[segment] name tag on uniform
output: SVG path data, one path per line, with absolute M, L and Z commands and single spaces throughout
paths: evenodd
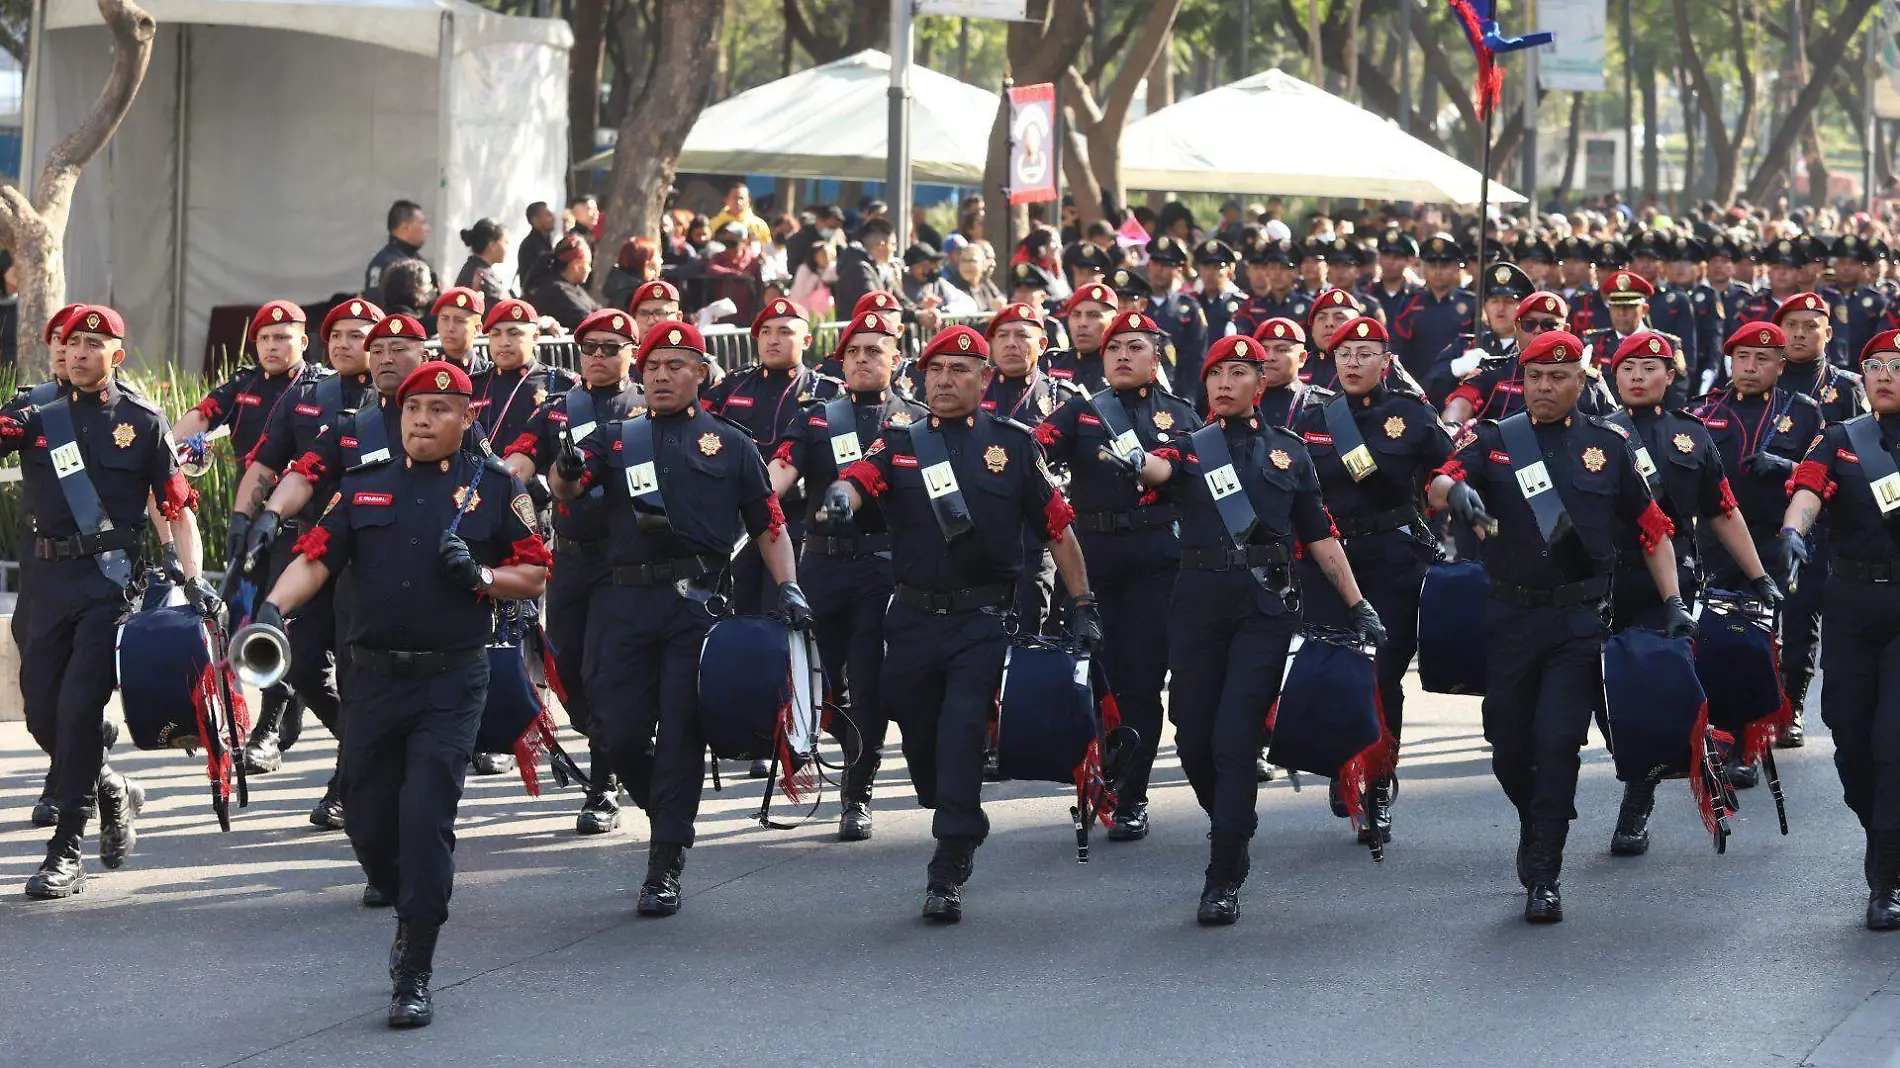
M 1214 500 L 1219 501 L 1241 490 L 1241 484 L 1231 463 L 1204 473 L 1204 479 Z
M 363 454 L 359 459 L 359 466 L 382 462 L 390 459 L 391 455 L 390 451 L 385 447 Z
M 1124 457 L 1141 448 L 1139 438 L 1133 430 L 1129 429 L 1115 436 L 1112 440 L 1111 445 L 1116 455 Z
M 630 496 L 639 497 L 651 493 L 657 489 L 657 477 L 655 464 L 650 461 L 630 466 L 626 471 L 626 480 L 627 490 Z
M 1352 479 L 1356 482 L 1362 480 L 1377 468 L 1367 446 L 1362 443 L 1343 456 L 1342 462 Z
M 1638 446 L 1634 451 L 1636 465 L 1639 472 L 1647 480 L 1653 478 L 1657 470 L 1646 446 Z
M 1549 476 L 1547 467 L 1544 461 L 1540 460 L 1514 472 L 1522 494 L 1527 500 L 1552 489 L 1553 484 Z
M 1870 484 L 1874 498 L 1883 516 L 1892 514 L 1896 509 L 1900 509 L 1900 471 L 1874 481 Z
M 69 442 L 52 450 L 51 457 L 57 477 L 63 478 L 73 473 L 84 470 L 85 465 L 78 446 L 76 442 Z
M 949 461 L 943 461 L 923 470 L 922 473 L 928 497 L 934 500 L 959 491 L 959 487 L 954 470 Z
M 570 426 L 568 432 L 571 441 L 578 443 L 586 440 L 597 426 L 596 422 L 589 422 L 582 424 Z M 559 413 L 550 413 L 551 416 Z
M 835 466 L 841 468 L 860 459 L 862 454 L 858 436 L 854 430 L 832 436 L 830 441 Z

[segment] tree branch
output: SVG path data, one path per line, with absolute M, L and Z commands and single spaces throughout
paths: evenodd
M 1084 76 L 1085 81 L 1091 85 L 1097 84 L 1104 73 L 1110 60 L 1120 55 L 1137 26 L 1141 23 L 1138 12 L 1131 8 L 1120 25 L 1106 42 L 1098 55 L 1092 56 L 1090 65 Z
M 35 192 L 34 202 L 52 227 L 63 234 L 65 214 L 69 206 L 71 190 L 84 166 L 88 164 L 117 130 L 136 95 L 150 61 L 157 24 L 149 14 L 129 0 L 98 0 L 99 9 L 114 42 L 114 61 L 105 86 L 79 126 L 50 150 Z
M 1812 71 L 1792 106 L 1761 154 L 1760 164 L 1743 194 L 1749 201 L 1760 201 L 1767 192 L 1767 187 L 1812 117 L 1813 112 L 1832 80 L 1832 68 L 1826 76 L 1818 76 L 1819 72 Z M 1846 54 L 1848 41 L 1860 27 L 1876 0 L 1847 0 L 1846 7 L 1814 53 L 1830 64 L 1838 64 L 1840 57 Z
M 1163 44 L 1167 41 L 1171 27 L 1182 5 L 1182 0 L 1154 0 L 1145 19 L 1140 37 L 1111 84 L 1103 110 L 1103 119 L 1118 135 L 1132 103 L 1132 98 L 1140 82 L 1154 62 Z
M 783 0 L 781 4 L 786 30 L 800 47 L 818 63 L 830 62 L 842 56 L 844 47 L 843 36 L 824 36 L 819 34 L 806 19 L 800 7 L 799 0 Z

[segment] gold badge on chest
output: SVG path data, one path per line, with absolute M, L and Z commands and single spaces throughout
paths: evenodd
M 1171 413 L 1164 410 L 1154 413 L 1152 421 L 1154 426 L 1159 430 L 1167 431 L 1175 425 L 1175 418 Z
M 1398 416 L 1394 416 L 1387 419 L 1384 424 L 1384 431 L 1387 437 L 1395 440 L 1401 438 L 1406 430 L 1406 424 L 1404 419 Z
M 1791 416 L 1784 414 L 1777 421 L 1775 425 L 1777 432 L 1784 433 L 1788 432 L 1793 429 L 1794 422 Z
M 1675 449 L 1681 453 L 1688 454 L 1694 452 L 1694 442 L 1691 436 L 1685 433 L 1678 433 L 1672 437 L 1672 443 Z
M 1037 402 L 1038 411 L 1045 416 L 1051 413 L 1053 406 L 1049 394 L 1045 392 L 1039 395 Z
M 907 411 L 899 410 L 892 413 L 889 418 L 890 425 L 897 427 L 908 427 L 913 421 L 913 416 Z
M 1288 470 L 1292 464 L 1291 456 L 1285 451 L 1280 449 L 1275 449 L 1270 452 L 1269 457 L 1271 463 L 1280 470 Z
M 453 496 L 454 504 L 458 510 L 472 511 L 479 506 L 481 499 L 478 492 L 472 491 L 472 487 L 466 486 L 457 489 Z
M 115 445 L 122 449 L 130 448 L 136 437 L 136 430 L 128 423 L 118 423 L 112 431 L 112 439 Z
M 1604 469 L 1607 463 L 1605 454 L 1601 448 L 1590 446 L 1583 451 L 1581 459 L 1587 470 L 1593 473 L 1600 472 Z
M 699 437 L 697 442 L 699 450 L 706 456 L 715 456 L 723 449 L 723 443 L 714 432 L 706 432 Z
M 1001 445 L 990 445 L 985 449 L 983 459 L 988 470 L 993 473 L 1001 473 L 1005 471 L 1008 465 L 1008 453 Z

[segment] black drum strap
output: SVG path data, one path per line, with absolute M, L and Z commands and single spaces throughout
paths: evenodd
M 1627 439 L 1635 466 L 1646 482 L 1653 496 L 1664 496 L 1665 487 L 1661 474 L 1645 441 L 1627 410 L 1620 409 L 1607 416 L 1606 420 L 1627 431 Z M 1666 431 L 1673 425 L 1667 422 L 1667 412 L 1657 416 Z
M 48 449 L 61 491 L 81 533 L 89 537 L 114 529 L 87 471 L 85 460 L 78 445 L 69 403 L 63 398 L 38 409 Z M 126 549 L 114 549 L 94 554 L 94 559 L 105 577 L 119 587 L 125 587 L 131 581 L 131 563 Z
M 371 465 L 388 461 L 392 456 L 389 448 L 387 431 L 381 400 L 356 410 L 351 417 L 351 426 L 356 445 L 354 462 L 346 464 L 347 471 L 355 471 Z
M 841 391 L 839 395 L 826 402 L 824 409 L 834 470 L 840 471 L 863 457 L 863 445 L 857 430 L 857 416 L 852 397 L 848 391 Z
M 1554 545 L 1571 527 L 1565 504 L 1543 458 L 1528 412 L 1521 412 L 1500 422 L 1499 427 L 1520 491 L 1535 516 L 1542 537 L 1547 545 Z
M 1335 450 L 1348 473 L 1356 484 L 1379 472 L 1376 460 L 1366 445 L 1350 409 L 1350 398 L 1343 392 L 1323 407 L 1322 413 Z
M 1257 514 L 1236 470 L 1219 419 L 1192 433 L 1191 439 L 1196 456 L 1200 459 L 1203 479 L 1231 542 L 1237 548 L 1247 545 L 1257 524 Z
M 650 516 L 665 517 L 667 510 L 657 475 L 653 424 L 650 417 L 642 415 L 625 421 L 621 424 L 621 439 L 627 492 L 637 512 Z
M 974 524 L 940 431 L 923 422 L 914 424 L 910 429 L 910 437 L 932 510 L 946 541 L 952 541 L 972 530 Z
M 1110 441 L 1110 447 L 1116 456 L 1123 457 L 1143 447 L 1127 416 L 1126 409 L 1115 395 L 1112 387 L 1106 387 L 1089 397 L 1089 405 L 1101 421 Z
M 1900 468 L 1887 448 L 1875 416 L 1870 413 L 1845 421 L 1842 425 L 1858 459 L 1861 472 L 1868 481 L 1875 501 L 1883 518 L 1893 518 L 1900 509 Z
M 342 383 L 343 375 L 337 374 L 319 380 L 313 390 L 313 397 L 324 417 L 330 418 L 345 408 Z
M 60 396 L 64 387 L 57 379 L 51 379 L 33 386 L 29 391 L 26 399 L 28 404 L 36 406 L 48 405 Z
M 597 424 L 596 406 L 587 386 L 583 384 L 569 391 L 564 398 L 564 406 L 567 417 L 566 432 L 569 440 L 577 447 L 592 433 Z

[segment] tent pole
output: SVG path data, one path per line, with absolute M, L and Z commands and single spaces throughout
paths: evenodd
M 910 73 L 914 47 L 913 0 L 891 0 L 891 57 L 889 99 L 889 130 L 887 144 L 887 181 L 886 200 L 889 204 L 896 251 L 901 256 L 911 242 L 911 204 L 912 200 L 910 146 Z
M 44 0 L 34 0 L 30 13 L 27 65 L 23 84 L 21 165 L 17 181 L 21 190 L 30 190 L 34 187 L 28 184 L 28 175 L 33 174 L 34 154 L 34 136 L 39 94 L 37 84 L 39 79 L 44 15 Z
M 173 142 L 175 161 L 173 209 L 171 291 L 171 325 L 169 363 L 186 367 L 185 338 L 189 184 L 190 80 L 191 24 L 185 23 L 177 27 L 177 68 L 175 79 L 174 133 Z
M 1481 177 L 1475 271 L 1475 306 L 1471 331 L 1474 345 L 1481 343 L 1485 320 L 1486 283 L 1488 275 L 1485 256 L 1488 228 L 1489 187 L 1492 158 L 1493 125 L 1496 107 L 1486 110 L 1481 151 Z
M 1004 129 L 1005 134 L 1003 180 L 998 190 L 1000 198 L 998 206 L 1003 217 L 1004 243 L 997 255 L 997 270 L 1001 273 L 1003 293 L 1007 296 L 1011 287 L 1013 254 L 1016 245 L 1014 204 L 1011 199 L 1010 178 L 1013 167 L 1015 143 L 1013 132 L 1013 106 L 1010 95 L 1014 85 L 1012 76 L 1006 74 L 1003 80 L 1002 101 L 1005 116 Z

